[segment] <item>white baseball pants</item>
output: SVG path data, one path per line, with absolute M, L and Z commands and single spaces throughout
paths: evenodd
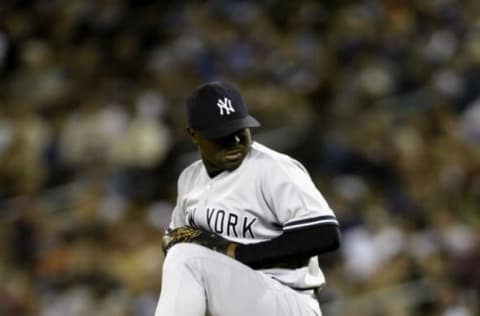
M 198 245 L 187 243 L 180 243 L 170 249 L 164 261 L 161 293 L 154 316 L 204 316 L 207 311 L 213 316 L 321 316 L 318 302 L 309 295 L 299 293 L 260 272 L 256 271 L 241 263 L 227 256 Z

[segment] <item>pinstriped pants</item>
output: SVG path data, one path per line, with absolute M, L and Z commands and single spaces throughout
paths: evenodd
M 161 294 L 156 309 L 155 316 L 203 316 L 208 312 L 212 316 L 322 316 L 317 301 L 312 297 L 295 291 L 262 273 L 254 270 L 243 264 L 229 257 L 198 245 L 186 243 L 176 245 L 170 249 L 165 259 L 163 270 Z

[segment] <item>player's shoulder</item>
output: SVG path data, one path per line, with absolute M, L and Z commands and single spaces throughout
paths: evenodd
M 203 167 L 203 164 L 201 160 L 196 160 L 185 167 L 182 171 L 179 176 L 179 183 L 184 183 L 188 182 L 192 179 L 195 179 L 200 173 Z
M 265 145 L 255 141 L 255 142 L 252 143 L 252 152 L 255 157 L 255 158 L 259 159 L 272 160 L 279 160 L 290 159 L 292 158 L 285 154 L 268 147 Z
M 299 161 L 288 155 L 275 150 L 257 142 L 252 143 L 252 158 L 266 168 L 270 168 L 274 170 L 279 171 L 285 168 L 288 169 L 293 168 L 297 169 L 298 168 L 305 171 L 304 167 Z

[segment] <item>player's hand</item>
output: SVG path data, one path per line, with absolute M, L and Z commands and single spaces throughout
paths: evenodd
M 188 226 L 182 226 L 166 233 L 163 238 L 163 249 L 165 253 L 173 246 L 176 244 L 184 242 L 189 242 L 197 244 L 227 255 L 235 259 L 235 249 L 238 244 L 223 238 L 217 234 L 200 229 Z
M 162 248 L 165 253 L 173 246 L 176 244 L 184 242 L 192 242 L 192 240 L 202 234 L 203 232 L 202 230 L 187 226 L 183 226 L 169 231 L 163 236 L 162 243 Z

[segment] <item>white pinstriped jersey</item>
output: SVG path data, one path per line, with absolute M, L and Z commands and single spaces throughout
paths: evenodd
M 286 231 L 324 224 L 338 224 L 334 214 L 321 194 L 315 186 L 306 170 L 299 162 L 288 156 L 275 151 L 254 141 L 250 150 L 240 166 L 232 171 L 224 171 L 213 178 L 209 177 L 201 160 L 193 163 L 182 172 L 178 181 L 178 197 L 170 225 L 171 229 L 185 225 L 196 226 L 216 233 L 232 241 L 243 243 L 256 243 L 277 237 Z M 307 266 L 297 269 L 264 269 L 263 272 L 294 288 L 305 289 L 324 285 L 325 280 L 316 258 L 312 258 Z

